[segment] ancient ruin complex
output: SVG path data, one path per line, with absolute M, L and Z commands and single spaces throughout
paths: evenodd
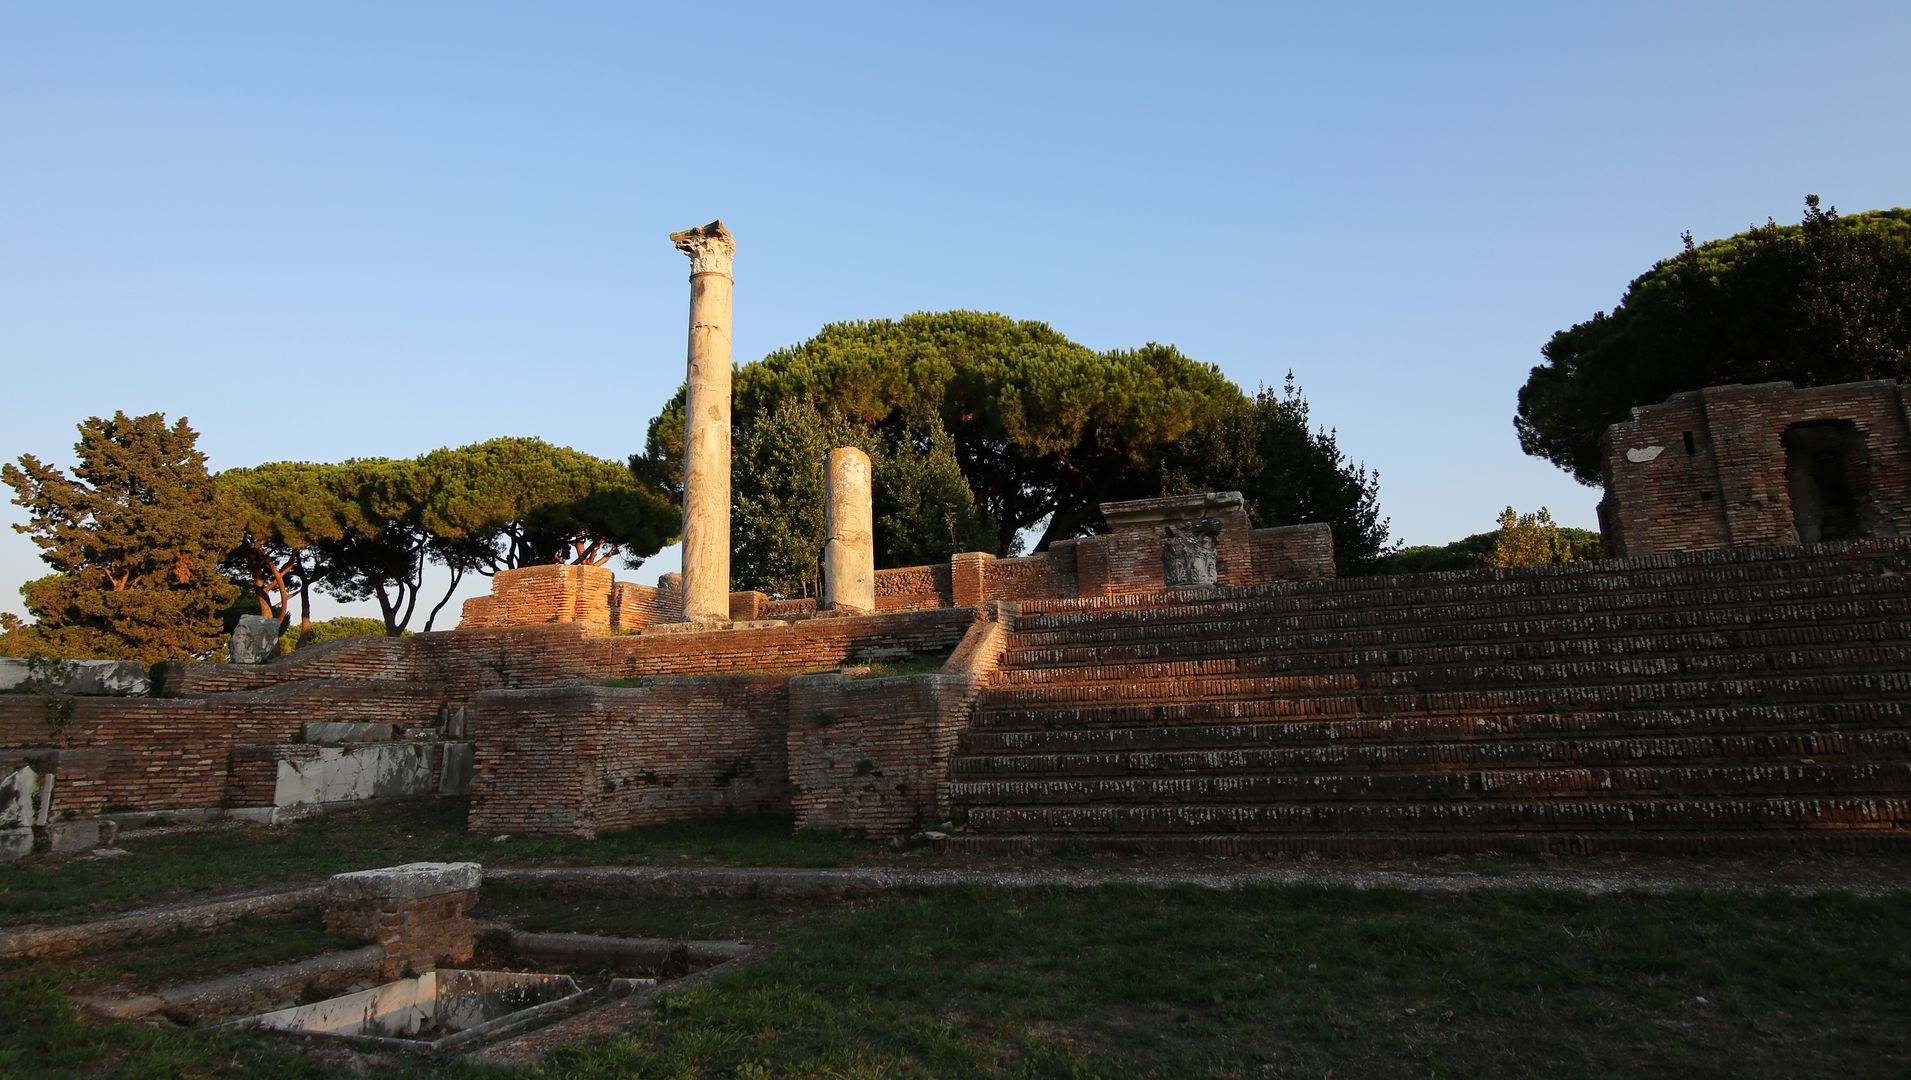
M 1875 381 L 1798 389 L 1789 383 L 1723 386 L 1675 395 L 1662 404 L 1633 409 L 1629 421 L 1611 426 L 1605 440 L 1605 496 L 1599 508 L 1607 552 L 1617 555 L 1645 555 L 1742 545 L 1787 544 L 1911 535 L 1911 405 L 1898 382 Z
M 1711 388 L 1641 410 L 1611 431 L 1603 521 L 1618 560 L 1398 577 L 1337 578 L 1327 525 L 1254 528 L 1237 492 L 1102 504 L 1107 530 L 1016 559 L 964 552 L 931 566 L 874 569 L 868 457 L 850 448 L 830 453 L 821 597 L 788 599 L 729 588 L 730 338 L 734 240 L 719 221 L 670 238 L 692 259 L 683 567 L 651 586 L 616 581 L 606 567 L 537 565 L 497 574 L 491 595 L 468 601 L 457 631 L 333 642 L 258 664 L 185 663 L 130 676 L 0 696 L 0 851 L 84 848 L 127 820 L 240 815 L 270 820 L 366 799 L 468 793 L 471 830 L 587 837 L 640 824 L 742 812 L 785 812 L 797 826 L 892 836 L 931 830 L 948 850 L 1008 854 L 1079 842 L 1189 853 L 1849 849 L 1911 844 L 1911 538 L 1911 446 L 1903 388 L 1886 382 L 1795 391 L 1787 385 Z

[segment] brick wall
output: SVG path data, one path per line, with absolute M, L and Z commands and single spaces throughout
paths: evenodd
M 875 577 L 875 591 L 878 611 L 906 611 L 951 606 L 950 566 L 946 564 L 878 570 Z
M 960 553 L 948 563 L 878 570 L 874 586 L 879 613 L 971 606 L 989 600 L 1025 600 L 1152 593 L 1163 589 L 1162 546 L 1168 524 L 1209 516 L 1221 521 L 1217 542 L 1218 584 L 1225 586 L 1332 576 L 1331 534 L 1322 526 L 1294 526 L 1309 531 L 1252 530 L 1237 492 L 1104 504 L 1113 533 L 1054 543 L 1049 551 L 1025 557 L 998 559 L 984 553 Z M 466 601 L 461 630 L 575 622 L 604 629 L 629 630 L 679 621 L 681 609 L 680 575 L 663 574 L 657 588 L 612 582 L 603 568 L 555 566 L 503 571 L 494 577 L 494 596 Z M 755 591 L 731 594 L 730 617 L 734 620 L 780 620 L 808 618 L 817 612 L 814 598 L 773 599 Z
M 1245 584 L 1269 584 L 1282 581 L 1331 579 L 1337 575 L 1331 527 L 1322 522 L 1301 525 L 1253 530 L 1250 535 L 1252 550 L 1252 569 Z
M 294 756 L 316 756 L 320 747 L 303 745 L 292 746 L 267 744 L 234 747 L 230 752 L 226 794 L 231 805 L 247 807 L 268 807 L 274 804 L 277 785 L 278 765 L 281 758 Z
M 493 576 L 491 596 L 471 598 L 464 603 L 461 627 L 507 626 L 538 622 L 576 622 L 607 626 L 611 624 L 611 604 L 614 575 L 609 567 L 574 565 L 540 565 L 500 571 Z
M 1150 530 L 1153 535 L 1136 532 L 1086 537 L 1077 542 L 1078 578 L 1078 595 L 1086 597 L 1152 593 L 1164 591 L 1165 587 L 1159 530 Z
M 875 592 L 878 612 L 925 610 L 953 605 L 949 564 L 877 570 L 875 577 Z M 812 596 L 777 600 L 765 599 L 756 616 L 763 619 L 799 619 L 815 615 L 818 603 Z
M 974 616 L 965 608 L 943 608 L 848 618 L 821 619 L 741 631 L 723 630 L 609 634 L 603 628 L 564 623 L 436 632 L 401 639 L 375 638 L 352 639 L 304 649 L 268 664 L 252 666 L 192 663 L 168 664 L 162 672 L 164 694 L 200 695 L 354 676 L 361 671 L 386 680 L 407 680 L 441 688 L 445 702 L 457 706 L 481 690 L 545 687 L 569 680 L 598 680 L 648 675 L 705 674 L 733 671 L 806 671 L 890 654 L 935 652 L 953 648 Z
M 823 620 L 794 628 L 670 635 L 663 640 L 744 640 L 878 623 L 935 627 L 952 654 L 943 674 L 872 680 L 779 674 L 696 677 L 662 676 L 635 688 L 580 686 L 479 692 L 466 709 L 466 728 L 476 759 L 469 821 L 473 831 L 589 836 L 637 825 L 738 812 L 781 810 L 796 806 L 800 826 L 891 832 L 932 816 L 948 760 L 979 686 L 998 660 L 1004 640 L 1003 620 L 1013 608 L 993 603 L 981 609 Z M 872 638 L 857 636 L 856 645 L 869 648 Z M 879 640 L 902 642 L 893 632 Z
M 982 600 L 1047 599 L 1067 595 L 1054 560 L 1048 553 L 1030 556 L 988 560 L 983 566 Z
M 238 747 L 294 742 L 307 721 L 334 720 L 425 726 L 436 720 L 442 700 L 438 688 L 421 684 L 334 681 L 280 686 L 194 698 L 76 698 L 71 719 L 57 734 L 48 724 L 43 701 L 34 695 L 0 695 L 0 755 L 57 746 L 55 813 L 64 818 L 89 818 L 112 812 L 271 804 L 271 790 L 252 802 L 264 784 L 257 761 L 244 757 L 235 777 L 233 754 Z
M 609 606 L 612 629 L 632 630 L 648 625 L 678 621 L 682 613 L 682 599 L 680 594 L 645 585 L 623 582 L 613 584 Z
M 684 631 L 635 635 L 592 635 L 575 625 L 533 626 L 422 635 L 409 639 L 419 651 L 418 665 L 444 681 L 449 699 L 461 703 L 482 690 L 546 687 L 568 680 L 598 680 L 644 676 L 713 674 L 727 672 L 801 672 L 897 653 L 931 653 L 953 648 L 974 617 L 967 609 L 942 609 L 816 620 L 745 630 Z
M 1867 464 L 1862 482 L 1872 536 L 1911 534 L 1911 424 L 1902 387 L 1890 380 L 1796 389 L 1789 383 L 1723 386 L 1673 396 L 1663 404 L 1632 409 L 1631 418 L 1608 429 L 1605 438 L 1605 496 L 1599 508 L 1609 554 L 1635 556 L 1733 546 L 1798 543 L 1783 436 L 1794 424 L 1830 420 L 1850 421 L 1863 439 Z
M 1008 638 L 1004 619 L 1012 619 L 1013 605 L 988 604 L 940 673 L 879 679 L 856 679 L 837 673 L 798 676 L 790 681 L 787 736 L 790 774 L 798 828 L 839 829 L 890 836 L 941 821 L 940 789 L 948 777 L 949 762 L 983 683 L 998 665 Z
M 967 681 L 958 676 L 937 674 L 863 680 L 832 673 L 798 676 L 791 681 L 788 739 L 798 827 L 841 829 L 887 835 L 934 823 L 937 785 L 946 778 L 947 763 L 961 731 Z
M 803 618 L 816 614 L 817 601 L 813 596 L 780 600 L 774 600 L 764 605 L 761 615 L 763 619 L 790 619 Z
M 401 681 L 422 681 L 430 678 L 432 673 L 419 667 L 417 651 L 410 638 L 363 637 L 333 641 L 300 649 L 262 665 L 240 665 L 224 663 L 168 662 L 154 668 L 154 694 L 163 697 L 194 696 L 262 688 L 296 681 L 330 679 L 367 679 Z
M 585 686 L 480 693 L 467 709 L 467 731 L 474 744 L 475 768 L 468 824 L 473 831 L 583 836 L 665 821 L 783 809 L 790 803 L 784 730 L 788 711 L 787 675 L 707 677 L 664 677 L 637 688 Z

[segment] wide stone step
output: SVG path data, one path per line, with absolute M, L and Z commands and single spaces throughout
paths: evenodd
M 1354 692 L 1364 689 L 1361 679 L 1352 673 L 1292 675 L 1208 675 L 1186 668 L 1194 665 L 1163 664 L 1151 666 L 1137 665 L 1127 679 L 1096 682 L 1032 686 L 992 685 L 983 690 L 979 702 L 983 709 L 1047 706 L 1065 707 L 1111 701 L 1132 701 L 1297 697 Z
M 1282 604 L 1295 609 L 1417 607 L 1622 592 L 1670 591 L 1883 577 L 1903 572 L 1911 543 L 1898 539 L 1891 550 L 1854 560 L 1803 557 L 1783 560 L 1736 561 L 1717 552 L 1680 567 L 1643 567 L 1620 559 L 1588 564 L 1378 577 L 1345 578 L 1156 593 L 1020 601 L 1017 608 L 1023 617 L 1064 623 L 1082 617 L 1240 601 Z
M 1902 573 L 1911 542 L 1892 539 L 1829 544 L 1741 548 L 1584 563 L 1290 582 L 1240 588 L 1141 595 L 1021 601 L 1023 615 L 1042 618 L 1229 599 L 1255 599 L 1299 602 L 1340 601 L 1368 607 L 1389 603 L 1420 605 L 1443 600 L 1463 600 L 1481 595 L 1533 595 L 1767 581 Z
M 1853 764 L 1792 764 L 1733 766 L 1542 767 L 1519 769 L 1204 775 L 1187 777 L 1118 777 L 959 782 L 950 785 L 950 797 L 956 806 L 1170 805 L 1212 803 L 1297 803 L 1359 801 L 1501 800 L 1603 798 L 1789 797 L 1911 794 L 1911 762 Z
M 1551 765 L 1607 766 L 1672 762 L 1684 765 L 1846 761 L 1911 761 L 1911 729 L 1884 731 L 1790 731 L 1750 734 L 1639 737 L 1507 738 L 1441 742 L 1377 741 L 1351 744 L 1222 749 L 1099 751 L 1066 753 L 966 754 L 952 761 L 952 776 L 961 781 L 1091 777 L 1214 775 L 1332 770 L 1371 771 L 1449 770 Z
M 1296 608 L 1266 599 L 1217 599 L 1158 608 L 1077 613 L 1066 617 L 1016 616 L 1011 648 L 1044 647 L 1283 633 L 1350 633 L 1388 631 L 1465 640 L 1478 628 L 1507 623 L 1523 624 L 1525 631 L 1556 635 L 1639 631 L 1643 629 L 1775 624 L 1811 620 L 1848 621 L 1901 616 L 1911 591 L 1911 576 L 1870 578 L 1848 577 L 1764 585 L 1677 591 L 1603 593 L 1450 605 L 1434 604 L 1374 607 L 1355 605 L 1332 609 Z
M 971 727 L 961 738 L 965 754 L 1059 754 L 1164 751 L 1204 752 L 1318 746 L 1394 745 L 1421 742 L 1485 742 L 1509 744 L 1531 739 L 1591 740 L 1613 738 L 1853 731 L 1903 732 L 1911 721 L 1911 706 L 1901 701 L 1765 705 L 1737 704 L 1675 708 L 1555 712 L 1441 713 L 1323 719 L 1283 717 L 1265 713 L 1270 704 L 1226 703 L 1243 713 L 1229 718 L 1209 715 L 1223 706 L 1169 706 L 1157 710 L 1120 709 L 1107 712 L 1154 714 L 1111 718 L 1101 725 L 1074 723 L 1000 730 Z
M 1495 662 L 1506 663 L 1661 655 L 1681 655 L 1740 650 L 1775 650 L 1813 646 L 1911 642 L 1911 620 L 1900 618 L 1906 605 L 1879 603 L 1869 617 L 1853 621 L 1827 621 L 1812 616 L 1788 627 L 1757 619 L 1708 627 L 1685 626 L 1670 632 L 1642 632 L 1643 627 L 1625 626 L 1626 633 L 1557 635 L 1556 628 L 1533 622 L 1497 623 L 1459 641 L 1434 633 L 1400 635 L 1376 632 L 1340 635 L 1328 633 L 1177 637 L 1119 644 L 1011 648 L 1004 655 L 1002 677 L 1006 685 L 1059 681 L 1085 671 L 1090 679 L 1109 668 L 1123 669 L 1140 663 L 1230 661 L 1232 671 L 1293 672 L 1376 667 Z
M 991 685 L 978 699 L 981 712 L 1038 707 L 1053 709 L 1117 703 L 1168 701 L 1289 699 L 1308 701 L 1356 695 L 1437 697 L 1449 692 L 1479 696 L 1552 688 L 1578 695 L 1664 683 L 1761 680 L 1781 690 L 1784 683 L 1814 684 L 1860 676 L 1911 680 L 1911 646 L 1877 646 L 1770 652 L 1515 665 L 1462 665 L 1302 675 L 1210 674 L 1181 664 L 1133 665 L 1126 677 L 1033 686 Z
M 967 809 L 963 827 L 970 832 L 1019 833 L 1107 832 L 1112 833 L 1320 832 L 1326 831 L 1407 833 L 1446 830 L 1477 832 L 1799 829 L 1850 829 L 1911 830 L 1911 798 L 1853 796 L 1816 798 L 1618 799 L 1571 798 L 1426 802 L 1327 802 L 1278 804 L 1208 804 L 1093 806 L 980 806 Z
M 1509 832 L 1331 832 L 1175 834 L 1153 833 L 1126 835 L 1098 833 L 990 834 L 958 832 L 934 843 L 936 851 L 953 858 L 1035 857 L 1101 851 L 1138 855 L 1233 857 L 1324 855 L 1405 857 L 1454 854 L 1589 855 L 1612 853 L 1683 855 L 1778 852 L 1839 853 L 1911 852 L 1911 830 L 1847 829 L 1762 829 L 1757 831 Z
M 1144 660 L 1118 664 L 1002 669 L 992 676 L 992 688 L 1126 684 L 1135 680 L 1184 679 L 1195 676 L 1282 677 L 1337 677 L 1356 672 L 1359 685 L 1370 687 L 1405 686 L 1428 688 L 1446 685 L 1482 686 L 1543 680 L 1584 682 L 1666 675 L 1911 668 L 1911 641 L 1901 638 L 1894 641 L 1835 641 L 1786 647 L 1732 649 L 1728 647 L 1682 652 L 1643 651 L 1578 657 L 1572 649 L 1561 650 L 1563 657 L 1548 657 L 1544 648 L 1525 658 L 1484 656 L 1468 662 L 1456 656 L 1410 660 L 1396 651 L 1324 655 L 1292 654 L 1222 656 L 1202 659 Z
M 1320 721 L 1390 720 L 1403 715 L 1472 717 L 1617 712 L 1781 704 L 1789 708 L 1846 702 L 1884 704 L 1911 701 L 1911 673 L 1894 672 L 1773 678 L 1672 681 L 1619 685 L 1442 693 L 1348 693 L 1328 696 L 1136 701 L 1119 698 L 1107 703 L 1081 705 L 1013 704 L 983 698 L 970 730 L 988 731 L 1080 729 L 1101 726 L 1167 726 L 1228 721 L 1254 723 Z

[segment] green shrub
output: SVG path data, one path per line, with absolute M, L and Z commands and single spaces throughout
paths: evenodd
M 385 627 L 382 621 L 374 618 L 342 616 L 313 622 L 309 627 L 310 633 L 304 645 L 308 646 L 347 638 L 371 636 L 385 636 Z M 285 630 L 280 642 L 282 652 L 289 652 L 298 646 L 299 630 L 296 625 Z M 408 630 L 404 636 L 409 636 Z

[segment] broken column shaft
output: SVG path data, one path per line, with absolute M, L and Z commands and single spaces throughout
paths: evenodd
M 856 447 L 831 449 L 825 463 L 825 540 L 821 610 L 850 609 L 866 612 L 875 611 L 872 488 L 872 469 L 869 455 Z
M 671 241 L 692 260 L 687 376 L 684 415 L 684 511 L 682 545 L 682 581 L 685 621 L 724 621 L 729 618 L 730 560 L 732 349 L 731 335 L 734 240 L 719 220 L 708 225 L 671 234 Z

